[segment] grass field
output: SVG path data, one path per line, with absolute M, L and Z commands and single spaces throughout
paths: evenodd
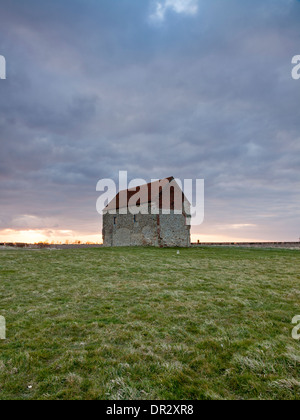
M 287 250 L 267 250 L 200 248 L 181 250 L 178 256 L 175 249 L 122 248 L 118 249 L 90 249 L 63 251 L 0 251 L 0 314 L 7 319 L 7 340 L 0 341 L 0 399 L 280 399 L 300 399 L 300 342 L 292 339 L 292 318 L 300 313 L 300 252 Z

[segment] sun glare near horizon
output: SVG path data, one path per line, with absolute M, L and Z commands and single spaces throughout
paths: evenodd
M 100 234 L 97 235 L 93 234 L 82 234 L 72 230 L 53 232 L 49 235 L 47 231 L 39 230 L 15 230 L 7 229 L 0 232 L 0 242 L 5 243 L 26 243 L 30 244 L 39 243 L 71 243 L 89 243 L 102 244 L 102 235 Z
M 8 229 L 0 231 L 0 243 L 25 243 L 32 244 L 36 243 L 77 244 L 84 244 L 88 243 L 93 244 L 102 244 L 102 237 L 101 233 L 97 234 L 77 232 L 72 230 L 51 231 L 51 233 L 47 230 L 19 230 Z M 238 237 L 222 235 L 196 234 L 191 234 L 191 242 L 194 243 L 200 242 L 201 243 L 211 243 L 234 242 L 268 242 L 264 239 L 255 239 L 247 237 Z

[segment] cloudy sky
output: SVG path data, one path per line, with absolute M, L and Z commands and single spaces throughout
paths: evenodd
M 0 52 L 7 60 L 7 80 L 0 80 L 0 241 L 75 240 L 101 241 L 101 218 L 96 211 L 96 184 L 100 178 L 118 179 L 118 170 L 127 170 L 130 178 L 146 179 L 168 177 L 205 179 L 205 223 L 193 228 L 193 239 L 210 240 L 298 240 L 300 233 L 300 81 L 291 77 L 293 56 L 300 54 L 300 2 L 295 0 L 55 0 L 1 0 L 0 23 Z

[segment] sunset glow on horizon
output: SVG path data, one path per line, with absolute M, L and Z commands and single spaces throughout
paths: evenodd
M 86 233 L 78 232 L 70 230 L 64 231 L 51 231 L 50 235 L 48 229 L 32 230 L 18 230 L 6 229 L 0 231 L 0 243 L 22 243 L 33 244 L 37 243 L 62 244 L 102 244 L 102 235 L 100 234 L 96 235 L 90 232 Z M 201 243 L 219 243 L 226 242 L 234 243 L 241 242 L 276 242 L 275 238 L 268 240 L 257 237 L 235 236 L 231 236 L 211 234 L 195 234 L 191 233 L 191 242 L 194 243 L 200 242 Z M 295 242 L 297 239 L 287 239 L 286 242 Z
M 102 244 L 102 235 L 89 234 L 85 234 L 79 233 L 75 231 L 54 231 L 49 235 L 49 230 L 22 230 L 18 231 L 7 229 L 0 231 L 0 243 L 26 243 L 30 244 L 39 243 L 50 243 L 57 244 L 61 243 L 64 244 L 68 243 L 71 244 L 80 242 L 81 243 Z

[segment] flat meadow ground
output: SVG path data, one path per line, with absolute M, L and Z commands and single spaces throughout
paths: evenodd
M 24 251 L 0 251 L 0 314 L 6 318 L 8 339 L 0 341 L 0 399 L 108 399 L 192 399 L 300 399 L 300 342 L 292 338 L 292 318 L 300 313 L 300 252 L 291 250 L 212 248 L 181 249 L 179 256 L 176 249 L 134 248 Z

